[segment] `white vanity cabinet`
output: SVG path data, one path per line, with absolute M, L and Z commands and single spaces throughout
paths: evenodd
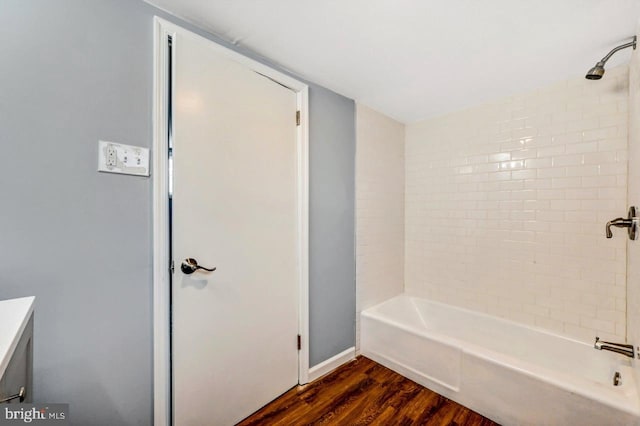
M 9 403 L 32 402 L 32 379 L 33 341 L 33 311 L 34 297 L 23 298 L 0 301 L 0 404 Z

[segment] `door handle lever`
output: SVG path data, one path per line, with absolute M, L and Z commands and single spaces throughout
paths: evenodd
M 181 271 L 185 274 L 189 275 L 200 269 L 205 271 L 212 272 L 216 270 L 216 266 L 210 269 L 199 265 L 195 258 L 187 258 L 183 260 L 181 267 Z

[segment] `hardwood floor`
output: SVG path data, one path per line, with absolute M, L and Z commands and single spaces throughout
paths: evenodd
M 361 356 L 311 384 L 295 387 L 238 424 L 242 426 L 257 425 L 384 425 L 466 425 L 491 426 L 497 424 L 490 420 L 378 364 L 371 360 Z

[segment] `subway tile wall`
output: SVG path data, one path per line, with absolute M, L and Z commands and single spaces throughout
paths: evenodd
M 632 58 L 629 67 L 629 80 L 630 84 L 629 95 L 629 133 L 628 204 L 640 207 L 640 53 L 636 49 L 632 54 Z M 628 241 L 628 245 L 627 306 L 627 341 L 637 347 L 640 346 L 640 241 Z M 635 363 L 637 379 L 640 379 L 640 360 L 636 359 Z
M 628 70 L 626 66 L 608 70 L 601 81 L 588 81 L 581 77 L 561 82 L 534 92 L 508 98 L 407 126 L 405 152 L 406 183 L 405 192 L 405 289 L 408 293 L 472 309 L 550 330 L 588 342 L 596 336 L 624 340 L 626 299 L 626 230 L 614 229 L 614 239 L 605 239 L 605 223 L 615 217 L 626 216 L 628 93 Z
M 356 277 L 356 349 L 359 353 L 360 311 L 401 293 L 404 286 L 404 147 L 404 125 L 362 105 L 357 105 L 356 120 Z

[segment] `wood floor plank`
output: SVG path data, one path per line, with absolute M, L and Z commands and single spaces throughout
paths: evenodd
M 452 421 L 456 414 L 458 410 L 463 409 L 467 409 L 450 400 L 443 398 L 443 403 L 439 405 L 438 409 L 433 415 L 433 416 L 426 420 L 425 425 L 433 426 L 444 425 L 452 425 Z
M 393 407 L 396 412 L 400 401 L 396 397 L 398 393 L 402 391 L 402 386 L 407 380 L 397 374 L 396 377 L 387 383 L 379 383 L 374 390 L 372 390 L 367 400 L 367 404 L 359 408 L 359 412 L 354 410 L 355 417 L 353 415 L 349 424 L 358 425 L 369 425 L 373 420 L 379 416 L 380 412 L 385 410 L 389 406 Z M 415 394 L 420 391 L 416 386 Z M 405 391 L 404 393 L 405 397 L 408 397 Z
M 239 426 L 286 426 L 319 425 L 357 426 L 366 425 L 397 426 L 424 425 L 479 426 L 497 426 L 494 422 L 420 385 L 367 358 L 361 356 L 316 381 L 304 386 L 297 386 L 241 422 Z
M 419 424 L 422 419 L 432 416 L 434 411 L 433 407 L 441 403 L 440 400 L 441 396 L 425 388 L 421 387 L 420 392 L 416 395 L 414 399 L 407 402 L 404 407 L 401 408 L 398 414 L 403 418 L 408 419 L 404 422 L 411 422 L 407 424 Z

